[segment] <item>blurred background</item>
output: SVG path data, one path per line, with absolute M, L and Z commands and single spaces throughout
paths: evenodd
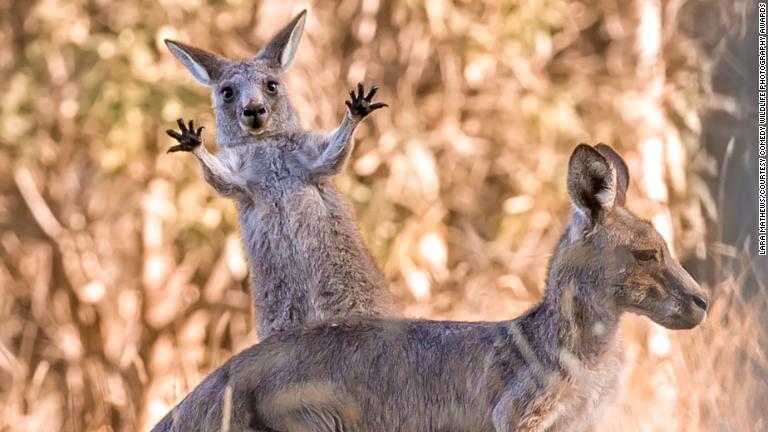
M 628 206 L 657 225 L 685 266 L 712 295 L 712 309 L 705 325 L 689 332 L 669 332 L 643 318 L 628 315 L 623 322 L 627 366 L 620 398 L 607 417 L 601 431 L 768 431 L 768 342 L 765 317 L 768 261 L 756 257 L 756 17 L 754 2 L 705 0 L 537 0 L 485 2 L 466 0 L 344 0 L 337 2 L 214 0 L 111 1 L 103 0 L 0 0 L 0 431 L 127 431 L 147 429 L 219 363 L 257 340 L 234 203 L 213 194 L 192 155 L 164 153 L 173 142 L 163 133 L 180 116 L 206 125 L 205 137 L 212 144 L 214 124 L 207 93 L 167 51 L 161 40 L 172 37 L 237 59 L 251 55 L 300 9 L 310 8 L 307 24 L 287 85 L 306 129 L 333 129 L 342 117 L 347 88 L 360 80 L 381 85 L 380 99 L 391 104 L 360 126 L 353 158 L 336 184 L 356 210 L 363 235 L 390 279 L 393 293 L 406 316 L 464 320 L 503 319 L 518 315 L 541 298 L 548 259 L 570 215 L 565 183 L 567 160 L 576 143 L 609 142 L 627 159 L 632 177 Z

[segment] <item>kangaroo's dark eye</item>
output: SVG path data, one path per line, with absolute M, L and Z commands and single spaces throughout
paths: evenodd
M 636 250 L 631 252 L 635 259 L 639 261 L 658 261 L 656 250 Z
M 268 81 L 266 84 L 266 88 L 267 92 L 271 94 L 275 94 L 277 91 L 278 87 L 278 83 L 274 81 Z
M 225 102 L 230 102 L 234 97 L 234 90 L 230 87 L 225 87 L 221 89 L 221 94 Z

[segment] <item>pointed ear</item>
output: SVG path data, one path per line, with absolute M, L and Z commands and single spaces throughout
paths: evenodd
M 616 172 L 617 176 L 616 205 L 624 206 L 626 199 L 626 194 L 629 183 L 629 172 L 626 164 L 619 154 L 609 146 L 603 143 L 599 143 L 594 148 L 607 159 Z
M 166 39 L 165 42 L 170 51 L 185 65 L 199 83 L 209 86 L 218 79 L 221 70 L 226 61 L 220 57 L 207 51 L 174 41 Z
M 610 162 L 594 148 L 585 144 L 579 144 L 572 154 L 569 163 L 568 178 L 567 182 L 569 195 L 574 206 L 589 219 L 593 225 L 600 221 L 603 215 L 614 207 L 617 189 L 616 170 L 612 168 Z
M 272 66 L 284 71 L 288 69 L 292 63 L 295 55 L 302 35 L 306 17 L 306 10 L 303 10 L 289 23 L 273 37 L 270 41 L 254 58 L 258 60 L 266 60 Z

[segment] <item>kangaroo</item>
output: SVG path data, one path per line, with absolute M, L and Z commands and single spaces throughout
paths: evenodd
M 281 77 L 292 63 L 304 26 L 306 11 L 302 11 L 252 58 L 240 61 L 231 61 L 200 49 L 170 40 L 165 41 L 170 50 L 189 70 L 198 82 L 211 88 L 217 127 L 216 134 L 220 152 L 213 156 L 202 144 L 202 127 L 195 130 L 193 120 L 188 126 L 178 119 L 179 132 L 168 129 L 168 134 L 180 143 L 167 150 L 191 152 L 199 161 L 205 179 L 218 194 L 235 200 L 238 208 L 242 237 L 248 257 L 259 335 L 263 337 L 308 322 L 357 314 L 396 315 L 396 310 L 384 276 L 362 240 L 351 212 L 332 183 L 330 178 L 341 172 L 352 148 L 352 136 L 356 127 L 369 113 L 388 105 L 372 101 L 378 87 L 372 86 L 367 95 L 362 83 L 346 103 L 348 110 L 339 127 L 331 133 L 309 132 L 301 128 Z
M 583 144 L 576 147 L 569 161 L 567 187 L 573 207 L 570 221 L 551 258 L 543 301 L 518 318 L 502 322 L 449 322 L 363 317 L 312 324 L 273 336 L 233 357 L 210 375 L 155 427 L 154 431 L 213 431 L 227 424 L 230 430 L 285 431 L 579 431 L 592 430 L 617 390 L 622 361 L 619 317 L 626 311 L 641 314 L 670 329 L 691 329 L 705 320 L 708 303 L 706 294 L 670 253 L 665 242 L 651 224 L 636 217 L 624 206 L 629 177 L 625 162 L 604 143 L 593 147 Z

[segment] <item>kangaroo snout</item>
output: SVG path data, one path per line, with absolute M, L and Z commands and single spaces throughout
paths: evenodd
M 689 294 L 687 299 L 682 301 L 687 301 L 687 304 L 683 304 L 679 314 L 672 325 L 667 326 L 668 328 L 677 329 L 691 329 L 701 324 L 706 320 L 708 305 L 708 301 L 706 295 L 699 293 L 694 294 Z
M 250 133 L 260 133 L 266 126 L 269 120 L 269 113 L 265 103 L 249 102 L 243 109 L 241 115 L 240 123 L 243 128 Z
M 676 316 L 672 319 L 673 322 L 670 328 L 678 328 L 687 329 L 692 328 L 702 323 L 706 318 L 709 302 L 708 295 L 686 270 L 681 267 L 678 263 L 674 262 L 668 271 L 667 283 L 672 292 L 678 292 L 672 297 L 677 297 L 676 301 L 680 303 L 680 307 L 677 310 Z
M 708 309 L 708 301 L 705 295 L 697 294 L 691 294 L 691 299 L 692 303 L 702 310 L 706 312 Z

